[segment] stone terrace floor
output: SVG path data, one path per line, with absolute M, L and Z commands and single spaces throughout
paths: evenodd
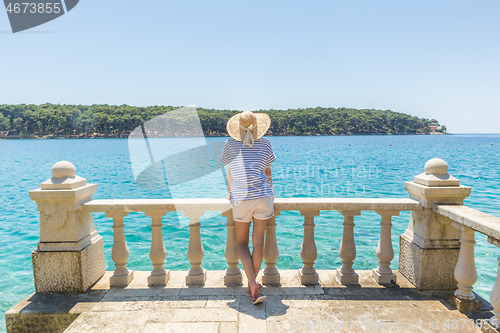
M 359 271 L 360 285 L 346 287 L 339 284 L 335 278 L 335 271 L 329 270 L 318 271 L 321 285 L 304 287 L 297 280 L 297 270 L 281 271 L 282 287 L 265 287 L 262 292 L 268 298 L 263 304 L 253 305 L 244 287 L 224 287 L 223 282 L 224 271 L 208 271 L 206 285 L 202 287 L 185 287 L 185 271 L 172 271 L 167 287 L 147 288 L 147 272 L 135 272 L 135 278 L 127 288 L 109 288 L 109 272 L 90 290 L 83 294 L 33 294 L 17 305 L 6 314 L 8 326 L 11 332 L 38 330 L 54 331 L 77 332 L 245 332 L 431 332 L 481 332 L 480 328 L 471 324 L 472 320 L 485 319 L 492 316 L 490 304 L 483 300 L 482 311 L 467 315 L 456 311 L 448 300 L 449 292 L 420 292 L 396 270 L 397 284 L 392 286 L 381 286 L 372 279 L 370 271 Z

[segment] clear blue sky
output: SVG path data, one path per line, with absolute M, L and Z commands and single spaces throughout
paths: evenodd
M 386 109 L 438 120 L 454 133 L 500 133 L 500 0 L 456 1 L 304 1 L 282 0 L 252 1 L 118 1 L 114 0 L 98 1 L 82 0 L 72 11 L 53 21 L 25 32 L 11 34 L 6 12 L 0 9 L 0 103 L 45 103 L 89 104 L 98 103 L 139 105 L 193 105 L 210 108 L 247 110 L 325 106 Z

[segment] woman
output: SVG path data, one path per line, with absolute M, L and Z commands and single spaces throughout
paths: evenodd
M 227 131 L 231 137 L 226 142 L 221 157 L 222 162 L 228 165 L 228 199 L 230 199 L 235 223 L 238 253 L 246 275 L 248 279 L 248 295 L 251 295 L 253 304 L 257 304 L 262 302 L 267 298 L 260 293 L 262 286 L 256 281 L 263 259 L 264 236 L 268 219 L 274 216 L 274 198 L 272 188 L 271 164 L 276 158 L 269 141 L 262 137 L 267 131 L 270 125 L 270 119 L 267 114 L 245 111 L 232 117 L 227 124 Z M 248 246 L 249 236 L 249 228 L 253 218 L 252 244 L 253 248 L 251 254 Z

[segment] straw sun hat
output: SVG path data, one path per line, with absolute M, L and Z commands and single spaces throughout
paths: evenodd
M 227 123 L 227 131 L 230 136 L 237 141 L 242 141 L 244 145 L 253 146 L 254 142 L 262 137 L 266 133 L 270 126 L 270 117 L 264 113 L 254 113 L 250 111 L 244 111 L 244 112 L 237 114 L 229 119 Z

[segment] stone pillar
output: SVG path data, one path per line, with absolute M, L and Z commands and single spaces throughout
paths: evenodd
M 106 212 L 105 216 L 113 218 L 113 233 L 114 233 L 111 257 L 115 265 L 115 270 L 113 274 L 109 279 L 111 287 L 126 287 L 132 280 L 135 273 L 127 268 L 127 262 L 129 258 L 129 252 L 125 237 L 124 230 L 125 226 L 123 220 L 128 213 L 127 211 L 112 211 L 110 212 Z
M 433 204 L 453 204 L 462 205 L 464 199 L 472 192 L 470 187 L 460 185 L 460 181 L 454 177 L 448 174 L 448 165 L 443 159 L 433 158 L 424 165 L 425 172 L 415 177 L 413 182 L 405 182 L 405 187 L 411 198 L 420 202 L 423 208 L 420 210 L 411 212 L 408 228 L 400 238 L 399 271 L 420 290 L 456 290 L 456 282 L 454 276 L 454 271 L 458 257 L 460 245 L 459 241 L 460 231 L 453 227 L 451 220 L 433 212 Z
M 353 284 L 358 284 L 359 277 L 353 268 L 353 262 L 356 257 L 356 249 L 354 237 L 354 216 L 362 215 L 360 210 L 342 210 L 338 212 L 344 216 L 343 230 L 343 234 L 339 250 L 339 255 L 341 259 L 342 267 L 336 270 L 336 278 L 342 285 Z
M 87 180 L 76 175 L 76 169 L 72 163 L 65 161 L 59 161 L 52 168 L 52 177 L 41 184 L 40 188 L 29 192 L 30 198 L 37 202 L 40 213 L 40 241 L 37 247 L 32 253 L 33 272 L 36 292 L 84 292 L 101 278 L 105 272 L 103 241 L 101 236 L 95 231 L 93 220 L 91 213 L 82 213 L 79 207 L 83 203 L 90 201 L 97 188 L 97 184 L 87 184 Z
M 145 216 L 151 217 L 152 222 L 151 226 L 152 232 L 152 237 L 149 257 L 153 265 L 153 269 L 148 277 L 148 286 L 165 286 L 169 280 L 170 276 L 170 271 L 164 268 L 164 264 L 167 254 L 162 233 L 162 217 L 168 212 L 164 211 L 146 211 Z
M 235 226 L 231 209 L 222 213 L 227 219 L 227 236 L 226 245 L 224 253 L 228 264 L 228 267 L 225 272 L 224 281 L 225 285 L 242 285 L 242 276 L 240 268 L 238 267 L 239 259 L 238 251 L 237 246 Z
M 279 251 L 276 236 L 276 216 L 280 216 L 280 211 L 275 208 L 274 211 L 275 215 L 268 220 L 265 234 L 264 251 L 263 255 L 265 263 L 265 267 L 263 271 L 262 278 L 262 283 L 267 286 L 273 285 L 276 286 L 281 285 L 280 274 L 276 267 L 277 261 L 279 258 Z
M 378 268 L 372 270 L 372 276 L 377 283 L 382 284 L 395 284 L 397 280 L 396 275 L 392 271 L 390 267 L 391 262 L 394 257 L 394 252 L 392 243 L 391 232 L 392 225 L 391 220 L 392 216 L 399 216 L 399 211 L 383 210 L 378 210 L 376 211 L 381 217 L 381 231 L 378 245 L 376 250 L 376 254 L 379 261 L 379 265 Z
M 304 218 L 304 235 L 300 253 L 301 258 L 303 262 L 303 267 L 298 270 L 298 277 L 301 284 L 306 285 L 311 285 L 318 284 L 319 280 L 318 275 L 314 267 L 314 263 L 317 258 L 317 250 L 314 235 L 314 216 L 320 216 L 320 210 L 312 211 L 302 211 L 301 209 L 300 213 Z
M 190 217 L 190 225 L 189 223 L 190 231 L 189 241 L 187 255 L 191 267 L 186 278 L 186 285 L 204 285 L 207 277 L 207 271 L 201 267 L 203 256 L 204 258 L 204 251 L 200 231 L 201 224 L 200 223 L 200 217 L 205 213 L 202 211 L 188 211 L 183 214 Z
M 475 234 L 475 230 L 460 224 L 454 222 L 453 224 L 457 229 L 461 230 L 461 234 L 460 243 L 461 243 L 458 260 L 454 272 L 454 274 L 458 289 L 454 291 L 454 293 L 449 295 L 453 304 L 454 303 L 458 310 L 462 312 L 479 311 L 481 310 L 481 300 L 476 298 L 473 292 L 473 286 L 477 280 L 477 273 L 474 256 Z

